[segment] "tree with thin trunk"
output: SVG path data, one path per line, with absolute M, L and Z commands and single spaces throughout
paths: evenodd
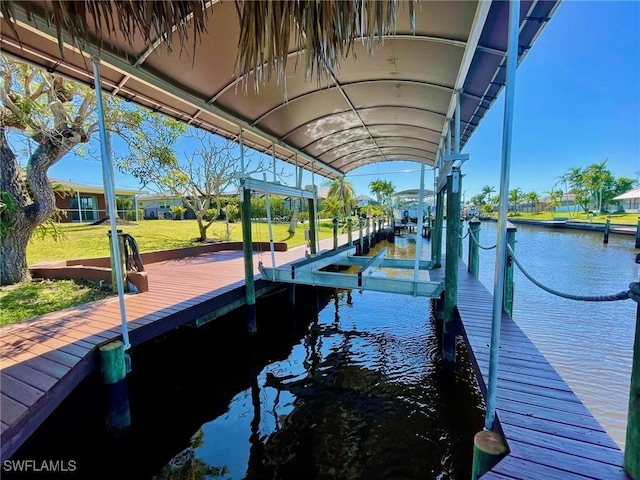
M 0 252 L 0 285 L 13 284 L 30 279 L 26 255 L 27 245 L 34 232 L 52 217 L 55 211 L 55 195 L 47 175 L 48 169 L 77 147 L 88 143 L 98 128 L 96 113 L 95 92 L 91 89 L 74 83 L 40 69 L 0 56 L 0 72 L 3 82 L 0 91 L 2 102 L 0 109 L 0 231 L 1 235 Z M 115 133 L 143 132 L 145 122 L 153 113 L 134 108 L 118 99 L 105 95 L 105 115 L 107 123 Z
M 524 198 L 532 205 L 534 213 L 537 213 L 537 207 L 539 199 L 539 195 L 535 192 L 534 193 L 533 191 L 526 194 L 525 194 Z
M 351 215 L 353 214 L 355 207 L 355 191 L 353 185 L 342 177 L 341 177 L 330 182 L 329 185 L 328 198 L 337 199 L 339 206 L 339 212 L 345 220 Z
M 486 201 L 487 203 L 491 203 L 491 198 L 492 200 L 491 194 L 495 193 L 496 191 L 494 186 L 486 185 L 484 186 L 483 186 L 481 191 L 484 196 L 486 197 Z
M 523 194 L 520 188 L 516 188 L 509 191 L 509 202 L 513 204 L 514 210 L 513 210 L 515 215 L 517 216 L 518 214 L 518 207 L 523 198 Z
M 173 196 L 182 198 L 184 205 L 194 213 L 198 226 L 198 241 L 206 242 L 208 230 L 221 213 L 221 198 L 226 190 L 232 187 L 236 189 L 241 156 L 240 147 L 236 142 L 208 133 L 202 133 L 191 130 L 186 134 L 195 140 L 198 146 L 193 152 L 183 154 L 180 159 L 176 154 L 174 144 L 177 139 L 164 135 L 146 135 L 129 142 L 129 152 L 116 160 L 119 170 L 138 179 L 144 187 L 161 192 L 168 192 Z M 254 161 L 251 152 L 245 145 L 244 149 L 245 173 L 249 174 L 264 171 L 263 160 Z M 209 215 L 212 208 L 216 209 L 216 215 Z
M 563 194 L 562 190 L 552 188 L 552 189 L 544 193 L 548 196 L 549 200 L 548 201 L 548 205 L 551 211 L 553 217 L 555 217 L 555 210 L 559 204 Z

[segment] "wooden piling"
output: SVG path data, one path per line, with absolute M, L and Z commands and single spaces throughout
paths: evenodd
M 353 244 L 352 227 L 352 219 L 350 215 L 347 220 L 348 238 L 348 244 L 351 245 Z
M 359 238 L 359 252 L 356 253 L 359 255 L 363 255 L 364 251 L 364 247 L 363 228 L 363 220 L 362 218 L 358 218 Z
M 124 248 L 124 238 L 122 229 L 117 231 L 119 250 L 119 260 L 121 267 L 122 277 L 122 281 L 124 292 L 128 292 L 127 273 L 125 249 Z M 113 247 L 111 241 L 111 231 L 107 231 L 109 241 L 111 264 L 112 292 L 117 293 L 118 291 L 117 277 L 116 270 L 116 266 L 114 263 Z
M 455 307 L 457 302 L 458 265 L 459 261 L 458 254 L 459 245 L 461 241 L 460 234 L 460 220 L 461 176 L 459 170 L 454 167 L 447 179 L 447 220 L 445 282 L 444 320 L 443 324 L 442 357 L 443 369 L 450 373 L 455 373 L 456 351 L 455 333 L 456 329 Z
M 256 310 L 256 300 L 253 267 L 253 255 L 251 225 L 251 190 L 243 187 L 242 190 L 241 215 L 243 242 L 243 250 L 245 281 L 245 303 L 247 307 L 247 331 L 249 335 L 254 335 L 257 333 Z
M 124 344 L 118 340 L 99 347 L 101 366 L 102 378 L 107 390 L 107 406 L 106 421 L 108 430 L 115 433 L 119 432 L 130 427 L 131 423 L 128 394 L 126 379 L 127 370 L 125 358 Z
M 432 236 L 432 259 L 434 262 L 434 268 L 441 268 L 442 244 L 442 235 L 444 211 L 444 190 L 442 190 L 437 193 L 436 200 L 436 210 L 435 227 Z
M 610 223 L 610 218 L 608 215 L 606 218 L 605 225 L 603 242 L 604 244 L 608 244 L 609 243 Z
M 459 259 L 463 259 L 463 246 L 462 237 L 461 239 L 458 248 L 458 255 Z M 464 218 L 460 217 L 460 226 L 459 233 L 461 237 L 465 235 L 463 235 L 464 229 Z
M 338 219 L 334 217 L 332 221 L 333 227 L 333 250 L 337 250 L 338 246 Z
M 503 437 L 498 433 L 491 431 L 484 430 L 475 434 L 473 449 L 472 472 L 472 480 L 476 480 L 489 471 L 507 454 L 507 448 Z
M 470 231 L 468 243 L 469 247 L 468 256 L 468 271 L 478 279 L 479 273 L 479 243 L 481 221 L 477 217 L 473 217 L 469 222 L 469 229 Z
M 309 232 L 310 254 L 317 254 L 316 227 L 315 204 L 314 199 L 308 199 L 309 223 Z
M 638 220 L 635 238 L 635 248 L 640 248 L 640 218 L 639 216 Z
M 503 311 L 512 318 L 514 297 L 514 262 L 511 254 L 507 252 L 507 257 L 505 267 L 505 274 L 503 296 Z M 517 229 L 511 222 L 507 222 L 507 227 L 506 231 L 507 235 L 507 243 L 514 252 L 515 250 L 515 237 Z
M 640 480 L 640 302 L 636 307 L 636 320 L 631 377 L 627 425 L 625 444 L 624 469 L 633 480 Z M 640 286 L 632 284 L 631 288 L 637 290 L 635 295 L 640 295 Z

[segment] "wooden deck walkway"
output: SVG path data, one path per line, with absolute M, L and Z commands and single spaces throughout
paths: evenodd
M 525 480 L 583 480 L 587 479 L 610 480 L 631 480 L 623 469 L 623 453 L 617 445 L 530 340 L 510 317 L 503 314 L 502 319 L 499 358 L 496 414 L 511 452 L 481 479 L 486 480 L 520 479 Z M 483 284 L 468 272 L 466 264 L 459 262 L 458 310 L 461 321 L 461 334 L 464 338 L 479 385 L 485 398 L 489 367 L 489 351 L 493 298 Z M 442 279 L 445 268 L 431 271 L 431 278 L 437 281 Z
M 49 314 L 16 324 L 0 327 L 0 462 L 10 457 L 81 381 L 96 367 L 98 360 L 97 347 L 121 337 L 119 299 L 115 297 Z M 227 312 L 244 304 L 244 271 L 242 251 L 224 251 L 145 265 L 150 291 L 126 296 L 125 301 L 131 346 L 135 346 L 175 328 L 206 316 L 210 318 Z M 258 261 L 271 266 L 270 252 L 254 252 L 254 270 L 257 296 L 272 290 L 276 285 L 261 278 L 258 271 Z M 278 266 L 304 258 L 305 246 L 299 246 L 284 252 L 276 252 L 276 261 Z M 321 249 L 332 249 L 333 239 L 326 239 L 320 242 Z M 342 243 L 347 242 L 345 235 L 338 238 Z

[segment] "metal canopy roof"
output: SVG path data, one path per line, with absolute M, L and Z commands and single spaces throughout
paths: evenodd
M 504 86 L 507 37 L 508 1 L 427 1 L 416 4 L 415 31 L 411 26 L 406 9 L 399 5 L 396 33 L 383 39 L 372 55 L 357 41 L 351 58 L 343 60 L 327 81 L 305 80 L 302 57 L 296 70 L 295 49 L 292 43 L 285 81 L 278 83 L 275 78 L 255 91 L 250 77 L 246 89 L 234 77 L 239 31 L 239 23 L 234 2 L 211 2 L 207 31 L 198 43 L 169 51 L 162 40 L 152 45 L 126 43 L 116 34 L 97 36 L 96 45 L 101 42 L 102 77 L 104 90 L 228 138 L 237 139 L 242 126 L 244 144 L 267 153 L 275 143 L 276 156 L 333 179 L 359 167 L 376 162 L 404 160 L 434 164 L 439 143 L 448 130 L 455 107 L 455 91 L 461 92 L 461 148 L 465 144 Z M 17 11 L 19 42 L 3 17 L 1 27 L 2 52 L 85 83 L 93 82 L 90 59 L 66 43 L 62 59 L 54 29 L 41 19 L 30 22 L 22 12 Z M 519 62 L 523 59 L 560 1 L 521 1 Z M 96 54 L 99 50 L 91 46 L 85 48 L 85 54 Z M 171 44 L 181 45 L 176 37 Z

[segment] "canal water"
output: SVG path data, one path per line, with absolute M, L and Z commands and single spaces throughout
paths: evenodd
M 129 378 L 132 430 L 116 438 L 103 431 L 103 388 L 96 373 L 89 377 L 23 446 L 13 458 L 74 460 L 78 468 L 64 478 L 154 479 L 469 479 L 473 434 L 482 429 L 484 406 L 460 343 L 457 380 L 452 381 L 438 371 L 438 348 L 433 333 L 433 320 L 427 299 L 373 292 L 319 290 L 297 287 L 295 308 L 289 307 L 286 291 L 258 301 L 259 335 L 252 342 L 245 337 L 243 312 L 235 312 L 198 329 L 182 328 L 137 348 L 133 353 L 133 371 Z M 624 443 L 635 313 L 632 301 L 589 303 L 558 298 L 542 291 L 517 271 L 514 318 L 620 446 Z M 639 276 L 632 236 L 612 235 L 607 246 L 598 233 L 518 226 L 516 256 L 536 279 L 553 288 L 570 294 L 601 295 L 623 291 Z M 389 247 L 389 256 L 413 257 L 416 244 L 415 235 L 404 235 Z M 480 279 L 492 292 L 495 250 L 482 250 Z M 487 247 L 496 243 L 496 224 L 490 222 L 483 224 L 479 242 Z M 430 242 L 423 242 L 423 258 L 430 258 Z
M 469 479 L 473 436 L 482 429 L 484 406 L 461 343 L 457 379 L 449 378 L 437 369 L 439 354 L 434 334 L 429 299 L 373 292 L 319 290 L 297 286 L 295 308 L 289 307 L 286 290 L 258 301 L 258 337 L 248 341 L 241 312 L 236 312 L 199 329 L 183 328 L 140 347 L 132 353 L 133 370 L 128 379 L 132 422 L 131 432 L 113 439 L 103 431 L 102 387 L 96 374 L 88 378 L 13 458 L 74 460 L 77 469 L 63 478 L 154 479 L 328 479 Z M 403 256 L 415 246 L 412 238 L 402 238 L 390 254 Z
M 630 300 L 607 302 L 587 302 L 565 299 L 548 293 L 531 283 L 516 266 L 515 279 L 514 319 L 620 447 L 624 449 L 636 311 L 636 303 Z M 638 281 L 640 277 L 640 265 L 635 263 L 635 257 L 640 251 L 634 248 L 634 236 L 611 233 L 608 244 L 603 244 L 603 233 L 525 225 L 517 225 L 515 256 L 531 276 L 546 286 L 563 293 L 587 296 L 608 295 L 628 290 L 629 283 Z M 480 251 L 480 280 L 492 293 L 494 279 L 495 249 Z M 480 244 L 488 247 L 496 244 L 496 222 L 484 222 L 481 227 Z M 468 258 L 468 237 L 464 242 L 464 260 Z

